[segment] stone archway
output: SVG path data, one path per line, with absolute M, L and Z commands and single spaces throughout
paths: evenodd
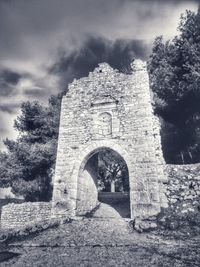
M 130 198 L 129 193 L 130 189 L 129 176 L 129 172 L 127 164 L 122 156 L 117 151 L 105 146 L 101 146 L 96 148 L 86 155 L 81 164 L 79 170 L 77 180 L 77 186 L 76 209 L 76 215 L 84 215 L 92 210 L 101 202 L 108 204 L 114 208 L 118 212 L 120 216 L 125 217 L 130 217 Z M 99 184 L 100 181 L 98 176 L 99 164 L 102 159 L 98 156 L 103 154 L 101 153 L 110 154 L 113 158 L 114 156 L 117 164 L 116 168 L 119 168 L 119 175 L 117 181 L 111 181 L 108 178 L 107 185 L 107 189 L 105 186 L 101 188 Z M 126 169 L 127 177 L 122 177 L 124 174 L 120 173 L 123 168 Z M 111 188 L 114 183 L 115 190 L 111 193 Z M 121 179 L 126 178 L 126 181 Z
M 78 195 L 78 179 L 80 171 L 80 167 L 85 165 L 89 157 L 100 148 L 105 147 L 112 149 L 122 156 L 128 166 L 130 187 L 131 218 L 145 218 L 159 213 L 162 207 L 167 207 L 167 200 L 165 194 L 165 183 L 167 178 L 164 172 L 164 161 L 161 147 L 159 131 L 159 125 L 153 113 L 149 88 L 149 81 L 146 67 L 146 63 L 136 59 L 132 65 L 132 73 L 128 75 L 120 73 L 112 69 L 107 63 L 102 63 L 87 77 L 75 80 L 69 86 L 67 93 L 62 100 L 57 156 L 54 182 L 52 205 L 52 212 L 54 216 L 75 216 L 76 212 Z

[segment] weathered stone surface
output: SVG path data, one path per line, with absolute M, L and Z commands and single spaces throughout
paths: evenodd
M 54 183 L 53 200 L 53 207 L 52 211 L 55 216 L 69 216 L 86 213 L 95 207 L 97 203 L 97 195 L 96 180 L 92 170 L 86 166 L 89 159 L 103 148 L 111 149 L 120 154 L 125 161 L 129 172 L 131 217 L 157 214 L 161 207 L 167 207 L 167 201 L 163 184 L 167 180 L 163 170 L 164 163 L 161 146 L 158 120 L 153 114 L 149 84 L 149 80 L 146 68 L 146 63 L 136 59 L 132 65 L 133 73 L 128 75 L 112 69 L 106 62 L 101 64 L 87 77 L 76 80 L 69 85 L 69 89 L 67 93 L 63 98 L 62 102 L 58 148 Z
M 170 210 L 176 213 L 189 214 L 193 213 L 194 211 L 193 207 L 199 206 L 200 190 L 200 182 L 199 178 L 200 168 L 200 164 L 192 164 L 190 165 L 166 165 L 166 171 L 168 174 L 169 180 L 164 191 L 166 191 L 166 195 L 168 200 Z M 33 221 L 34 222 L 47 219 L 51 216 L 51 203 L 32 203 L 28 203 L 18 204 L 14 203 L 3 206 L 1 220 L 1 228 L 14 228 L 23 226 Z M 140 216 L 135 218 L 135 228 L 140 231 L 155 227 L 155 222 L 152 223 L 149 217 L 152 216 L 151 211 L 152 210 L 146 198 L 147 186 L 141 182 L 136 183 L 139 194 L 138 196 L 148 203 L 139 203 L 133 207 L 134 212 L 139 211 Z M 159 195 L 152 192 L 156 184 L 152 182 L 148 187 L 150 193 L 150 198 L 159 203 Z M 97 200 L 96 189 L 95 187 L 91 188 L 90 186 L 86 187 L 87 194 L 95 200 L 95 205 Z M 102 211 L 102 208 L 99 215 L 99 211 L 96 213 L 97 217 L 104 213 L 104 217 L 108 217 L 112 215 L 112 213 Z M 131 198 L 134 198 L 137 203 L 137 195 L 135 191 Z M 87 211 L 87 199 L 86 197 L 84 205 Z M 76 197 L 77 193 L 75 189 L 73 192 Z M 67 208 L 71 207 L 69 201 Z M 107 193 L 108 196 L 113 193 Z M 117 200 L 113 199 L 113 203 Z M 66 217 L 65 213 L 62 217 Z M 108 206 L 108 211 L 111 210 Z M 60 204 L 62 208 L 62 203 L 60 203 Z
M 200 183 L 199 176 L 200 168 L 200 164 L 189 164 L 187 165 L 166 165 L 166 170 L 168 174 L 169 179 L 169 183 L 167 185 L 166 190 L 167 188 L 167 193 L 168 203 L 172 206 L 178 202 L 183 202 L 183 206 L 185 201 L 186 202 L 191 202 L 200 197 Z
M 3 206 L 2 210 L 1 219 L 1 228 L 5 229 L 22 227 L 23 226 L 28 225 L 33 222 L 43 221 L 51 217 L 51 203 L 43 202 L 33 202 L 35 203 L 30 202 L 26 202 L 26 203 L 17 204 L 13 203 Z

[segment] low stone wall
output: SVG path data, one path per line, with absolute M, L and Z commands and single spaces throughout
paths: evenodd
M 159 215 L 141 219 L 136 219 L 134 223 L 134 227 L 137 231 L 141 232 L 152 229 L 156 228 L 172 230 L 179 229 L 187 226 L 186 231 L 192 226 L 200 226 L 200 164 L 189 164 L 187 165 L 166 165 L 166 173 L 168 176 L 168 181 L 165 185 L 166 193 L 168 201 L 168 208 L 163 209 Z
M 2 210 L 1 219 L 1 228 L 4 229 L 19 228 L 30 224 L 30 223 L 42 221 L 47 220 L 51 217 L 51 203 L 49 202 L 25 202 L 27 203 L 17 204 L 13 203 L 3 206 Z
M 168 184 L 166 184 L 167 189 L 166 192 L 169 204 L 172 210 L 177 210 L 177 205 L 181 206 L 181 212 L 187 212 L 191 210 L 197 203 L 196 203 L 200 197 L 200 164 L 193 164 L 189 165 L 167 165 L 166 168 L 169 177 Z M 13 203 L 6 205 L 2 207 L 1 222 L 1 228 L 6 229 L 15 228 L 19 228 L 30 224 L 30 223 L 48 220 L 51 218 L 51 202 L 28 202 L 19 204 Z M 106 194 L 102 197 L 110 197 L 111 193 Z M 116 198 L 118 198 L 116 193 L 115 192 Z
M 169 203 L 169 205 L 173 205 L 179 201 L 181 202 L 188 201 L 195 201 L 196 198 L 200 196 L 200 164 L 190 164 L 188 165 L 167 165 L 167 169 L 169 180 L 169 182 L 167 186 L 167 196 Z
M 127 192 L 99 192 L 98 195 L 98 199 L 100 202 L 109 203 L 114 203 L 112 204 L 119 203 L 128 202 L 130 199 L 129 193 Z

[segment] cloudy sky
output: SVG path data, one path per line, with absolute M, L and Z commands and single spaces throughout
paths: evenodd
M 67 84 L 76 77 L 84 76 L 100 62 L 105 61 L 118 69 L 135 57 L 144 59 L 148 58 L 154 38 L 159 35 L 163 35 L 165 39 L 173 38 L 176 33 L 180 15 L 187 9 L 196 11 L 198 7 L 198 2 L 194 0 L 183 1 L 177 0 L 88 0 L 0 0 L 0 122 L 0 148 L 4 148 L 2 140 L 6 137 L 12 138 L 16 136 L 13 126 L 13 121 L 19 113 L 22 101 L 31 100 L 38 100 L 46 104 L 49 96 L 67 88 Z

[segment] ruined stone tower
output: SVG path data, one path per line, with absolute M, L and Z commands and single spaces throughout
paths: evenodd
M 97 68 L 86 77 L 73 81 L 69 86 L 69 90 L 62 100 L 58 147 L 53 194 L 53 204 L 52 211 L 55 216 L 75 216 L 80 214 L 84 214 L 96 207 L 98 200 L 98 195 L 94 172 L 96 167 L 95 162 L 90 160 L 90 167 L 87 162 L 97 153 L 103 149 L 110 149 L 115 151 L 123 158 L 127 165 L 129 174 L 130 198 L 130 202 L 131 218 L 147 217 L 159 213 L 161 207 L 166 207 L 167 203 L 163 184 L 166 180 L 163 170 L 164 163 L 160 141 L 159 124 L 157 119 L 153 114 L 150 95 L 148 74 L 146 68 L 146 63 L 136 59 L 132 65 L 132 74 L 124 74 L 112 69 L 108 64 L 104 63 L 100 64 Z

